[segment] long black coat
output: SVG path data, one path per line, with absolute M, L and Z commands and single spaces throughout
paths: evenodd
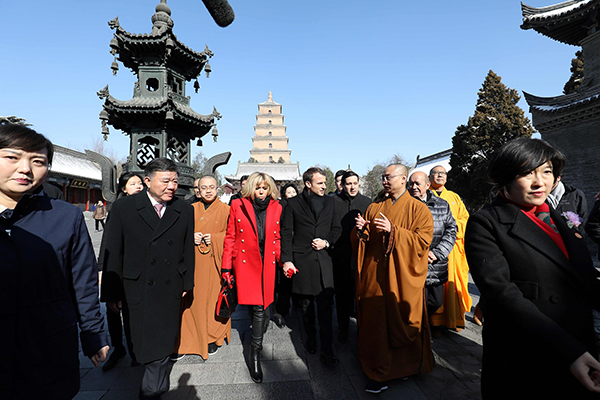
M 125 311 L 129 312 L 133 352 L 139 362 L 146 363 L 164 358 L 174 351 L 180 327 L 180 310 L 182 293 L 192 289 L 194 285 L 193 207 L 183 200 L 175 199 L 168 203 L 163 217 L 159 218 L 145 190 L 137 194 L 122 198 L 115 203 L 109 216 L 103 240 L 104 256 L 104 271 L 101 292 L 103 301 L 123 301 Z
M 302 193 L 287 200 L 287 205 L 284 209 L 281 232 L 281 263 L 292 261 L 299 272 L 293 276 L 292 293 L 311 295 L 318 295 L 324 288 L 334 288 L 333 267 L 330 253 L 332 245 L 337 241 L 341 233 L 340 215 L 335 206 L 335 198 L 328 196 L 323 196 L 324 206 L 316 220 L 309 201 L 309 196 L 306 188 Z M 311 243 L 316 237 L 329 241 L 330 248 L 317 251 L 312 248 Z
M 483 398 L 583 398 L 589 394 L 568 370 L 571 363 L 586 351 L 596 356 L 592 312 L 592 307 L 599 309 L 600 289 L 587 247 L 579 232 L 568 227 L 563 217 L 550 207 L 550 215 L 562 237 L 569 254 L 568 259 L 554 241 L 518 208 L 499 197 L 492 205 L 471 216 L 466 229 L 465 248 L 472 275 L 482 295 L 482 308 L 484 316 L 482 388 Z

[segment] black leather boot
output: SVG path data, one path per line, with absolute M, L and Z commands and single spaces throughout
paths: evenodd
M 262 343 L 264 332 L 265 311 L 263 306 L 252 306 L 252 337 L 250 351 L 249 369 L 252 380 L 257 383 L 261 383 L 263 379 L 263 373 L 262 371 L 260 357 L 262 349 Z

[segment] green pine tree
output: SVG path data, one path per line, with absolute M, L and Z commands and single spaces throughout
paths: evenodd
M 468 119 L 468 124 L 458 126 L 452 141 L 453 145 L 450 161 L 451 169 L 448 176 L 449 188 L 457 193 L 462 197 L 470 211 L 478 210 L 489 201 L 490 185 L 487 178 L 488 162 L 494 151 L 509 141 L 521 137 L 530 137 L 534 131 L 529 119 L 525 116 L 523 110 L 517 106 L 520 97 L 515 89 L 510 89 L 502 83 L 500 77 L 490 70 L 478 94 L 478 99 L 474 115 Z
M 570 94 L 576 92 L 582 82 L 584 77 L 583 73 L 584 71 L 583 67 L 584 63 L 583 54 L 581 50 L 576 52 L 576 58 L 571 59 L 571 66 L 570 70 L 572 74 L 568 82 L 564 85 L 563 92 L 565 94 Z

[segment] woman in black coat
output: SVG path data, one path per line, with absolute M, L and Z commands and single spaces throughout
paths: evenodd
M 545 202 L 556 178 L 560 175 L 565 162 L 564 156 L 545 142 L 537 139 L 517 139 L 500 148 L 489 163 L 489 178 L 499 193 L 492 203 L 471 217 L 466 228 L 465 249 L 472 275 L 482 295 L 481 306 L 486 319 L 483 332 L 482 398 L 597 398 L 600 391 L 600 365 L 597 360 L 591 308 L 600 308 L 600 286 L 587 247 L 579 229 L 580 221 L 558 213 Z

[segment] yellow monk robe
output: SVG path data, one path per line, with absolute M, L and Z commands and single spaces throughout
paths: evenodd
M 231 320 L 222 318 L 216 316 L 216 306 L 221 286 L 221 268 L 225 236 L 229 211 L 229 206 L 223 203 L 217 198 L 206 211 L 202 202 L 193 203 L 195 223 L 194 232 L 211 233 L 211 245 L 207 246 L 204 242 L 199 246 L 195 245 L 195 272 L 193 293 L 189 293 L 184 296 L 179 348 L 175 352 L 179 354 L 199 354 L 203 359 L 208 359 L 208 344 L 214 342 L 219 346 L 223 345 L 224 339 L 229 343 L 231 334 Z
M 424 203 L 415 199 L 407 191 L 393 204 L 390 198 L 369 205 L 364 217 L 370 224 L 366 225 L 360 239 L 355 228 L 352 236 L 357 259 L 357 315 L 359 330 L 359 356 L 364 372 L 369 378 L 379 382 L 413 375 L 420 372 L 427 373 L 433 370 L 433 358 L 426 312 L 424 289 L 428 266 L 428 252 L 433 233 L 433 221 L 431 213 Z M 388 234 L 374 227 L 374 218 L 380 218 L 381 211 L 392 223 L 392 232 Z
M 431 324 L 434 326 L 445 326 L 452 329 L 459 329 L 465 327 L 465 313 L 471 310 L 472 304 L 472 299 L 469 293 L 468 287 L 469 277 L 469 268 L 464 249 L 464 236 L 469 214 L 459 195 L 444 188 L 439 197 L 445 200 L 449 203 L 452 214 L 456 221 L 457 227 L 457 234 L 455 244 L 448 258 L 448 281 L 444 285 L 444 297 L 443 304 L 431 318 Z M 436 191 L 432 190 L 436 195 Z

